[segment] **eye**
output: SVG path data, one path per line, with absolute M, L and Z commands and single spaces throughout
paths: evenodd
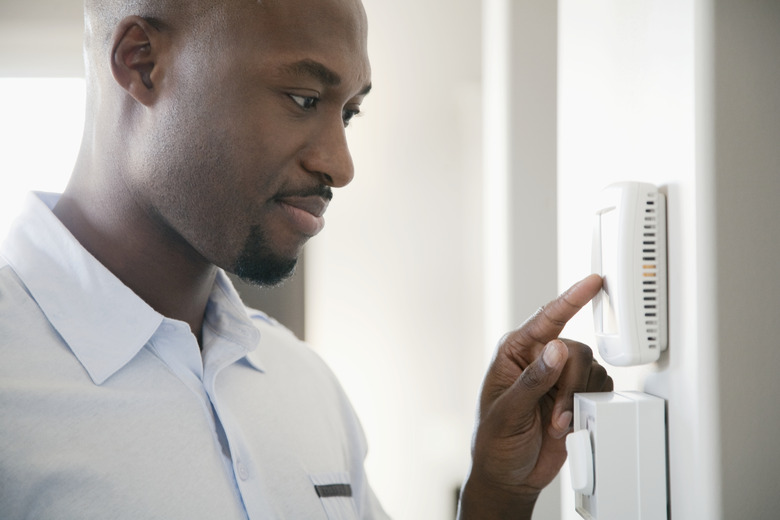
M 345 127 L 347 127 L 351 121 L 354 117 L 360 114 L 360 110 L 354 109 L 344 109 L 342 112 L 342 119 Z
M 308 96 L 304 96 L 292 94 L 289 94 L 290 98 L 298 105 L 304 110 L 308 110 L 315 109 L 319 101 L 318 97 Z

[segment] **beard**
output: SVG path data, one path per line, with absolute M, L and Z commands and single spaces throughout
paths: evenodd
M 290 277 L 294 273 L 298 258 L 284 258 L 273 253 L 268 246 L 268 242 L 260 226 L 254 226 L 251 230 L 250 234 L 246 241 L 243 249 L 235 263 L 232 272 L 247 283 L 263 286 L 277 286 Z

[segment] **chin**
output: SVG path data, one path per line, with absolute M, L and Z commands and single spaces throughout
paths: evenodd
M 272 259 L 267 258 L 248 261 L 241 261 L 237 262 L 232 272 L 244 281 L 251 284 L 267 287 L 271 287 L 280 285 L 294 274 L 297 263 L 297 258 L 293 259 Z
M 262 229 L 258 226 L 254 226 L 251 231 L 240 254 L 233 267 L 230 271 L 246 282 L 262 286 L 277 286 L 293 275 L 297 264 L 300 247 L 295 248 L 295 252 L 290 255 L 284 255 L 273 251 Z

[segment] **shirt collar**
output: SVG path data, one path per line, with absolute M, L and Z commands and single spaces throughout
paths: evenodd
M 213 354 L 212 344 L 220 339 L 226 339 L 235 345 L 238 350 L 233 349 L 233 355 L 226 353 L 223 348 L 220 357 L 224 356 L 224 363 L 228 363 L 244 357 L 251 366 L 260 371 L 264 371 L 262 364 L 258 358 L 256 350 L 260 340 L 260 332 L 251 319 L 246 307 L 225 272 L 220 269 L 217 274 L 206 309 L 204 327 L 204 347 L 203 356 L 205 365 Z
M 58 194 L 34 193 L 27 196 L 22 212 L 12 225 L 1 247 L 0 252 L 21 279 L 48 319 L 87 371 L 95 384 L 101 384 L 129 362 L 144 346 L 155 333 L 165 318 L 145 302 L 87 251 L 51 211 L 59 198 Z M 242 345 L 245 354 L 255 348 L 259 338 L 235 290 L 224 272 L 220 271 L 212 293 L 206 319 L 213 326 L 216 333 Z M 254 355 L 251 365 L 261 369 Z M 247 325 L 255 331 L 249 332 Z

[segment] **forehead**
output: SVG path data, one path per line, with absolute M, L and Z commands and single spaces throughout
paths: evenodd
M 242 44 L 248 49 L 256 50 L 263 61 L 272 61 L 281 64 L 310 60 L 324 64 L 346 79 L 365 83 L 370 81 L 370 69 L 367 51 L 367 19 L 360 0 L 263 0 L 259 3 L 249 0 L 248 10 L 237 13 L 234 23 L 243 28 Z
M 256 4 L 266 20 L 273 25 L 280 28 L 317 30 L 322 29 L 351 35 L 357 39 L 365 39 L 367 31 L 367 22 L 364 8 L 360 0 L 261 0 Z

